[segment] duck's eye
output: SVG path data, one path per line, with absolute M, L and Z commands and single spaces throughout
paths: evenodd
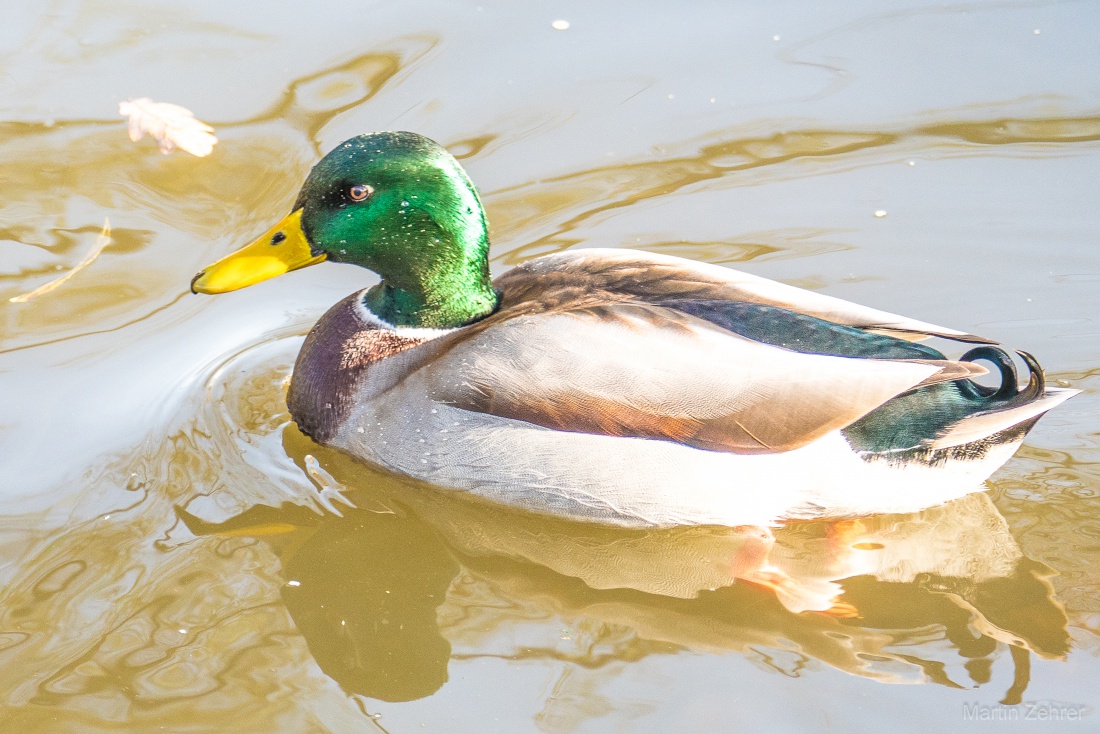
M 348 195 L 351 200 L 358 202 L 365 200 L 374 192 L 374 188 L 365 184 L 352 185 L 348 190 Z

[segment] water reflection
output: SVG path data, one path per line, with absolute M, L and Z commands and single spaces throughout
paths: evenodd
M 281 594 L 294 622 L 308 644 L 310 652 L 323 671 L 338 682 L 345 691 L 387 701 L 408 701 L 432 694 L 446 682 L 451 646 L 440 632 L 435 614 L 459 568 L 430 527 L 413 517 L 355 511 L 343 521 L 327 523 L 284 559 L 283 573 L 289 579 Z
M 1026 686 L 1029 654 L 1057 660 L 1069 650 L 1065 611 L 1053 597 L 1049 568 L 1024 556 L 987 494 L 975 494 L 921 513 L 840 521 L 798 523 L 775 529 L 704 527 L 628 530 L 542 517 L 495 506 L 463 495 L 419 486 L 366 468 L 341 454 L 320 450 L 289 425 L 282 430 L 285 450 L 305 472 L 313 454 L 320 458 L 322 489 L 340 492 L 362 508 L 322 517 L 299 506 L 257 507 L 219 524 L 182 513 L 192 531 L 202 534 L 263 536 L 281 557 L 284 601 L 320 668 L 347 691 L 391 702 L 433 694 L 447 679 L 448 660 L 489 656 L 512 660 L 549 659 L 594 668 L 682 650 L 741 653 L 785 674 L 795 674 L 814 660 L 855 675 L 885 682 L 933 682 L 960 689 L 988 684 L 993 666 L 1008 647 L 1016 681 L 1007 698 L 1019 698 Z M 506 641 L 527 624 L 553 627 L 556 618 L 588 640 L 572 650 L 558 639 L 517 646 Z
M 592 168 L 489 193 L 485 198 L 495 237 L 508 242 L 521 232 L 526 240 L 496 254 L 497 261 L 514 266 L 530 258 L 567 249 L 579 241 L 575 233 L 611 211 L 638 205 L 652 198 L 670 196 L 704 183 L 710 186 L 760 185 L 767 182 L 881 164 L 887 158 L 946 149 L 970 156 L 972 144 L 1000 146 L 1043 143 L 1072 144 L 1100 141 L 1100 117 L 1048 118 L 959 119 L 894 131 L 805 129 L 761 135 L 746 134 L 743 130 L 716 131 L 708 141 L 685 141 L 676 146 L 689 150 L 654 161 L 633 161 Z M 788 165 L 795 162 L 803 163 L 795 169 Z M 742 175 L 752 169 L 753 176 Z

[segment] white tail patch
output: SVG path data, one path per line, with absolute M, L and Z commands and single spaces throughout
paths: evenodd
M 1032 402 L 1016 407 L 1002 410 L 982 412 L 966 417 L 946 428 L 942 434 L 931 443 L 931 448 L 936 449 L 948 448 L 965 444 L 980 440 L 1042 414 L 1080 392 L 1080 390 L 1061 388 L 1048 388 L 1043 396 Z

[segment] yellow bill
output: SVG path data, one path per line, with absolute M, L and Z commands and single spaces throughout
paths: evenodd
M 270 279 L 287 272 L 321 262 L 326 259 L 326 254 L 314 255 L 301 227 L 302 210 L 298 209 L 287 216 L 256 241 L 216 262 L 197 274 L 191 284 L 192 293 L 217 294 L 240 289 Z

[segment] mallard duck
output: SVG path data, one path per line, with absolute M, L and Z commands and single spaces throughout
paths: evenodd
M 916 511 L 969 493 L 1011 456 L 1039 417 L 1077 391 L 1045 387 L 1042 370 L 1030 355 L 1019 353 L 1031 374 L 1021 390 L 1011 355 L 988 339 L 862 306 L 726 268 L 669 256 L 621 249 L 582 249 L 539 257 L 490 280 L 488 224 L 478 193 L 462 167 L 441 145 L 411 132 L 384 132 L 357 136 L 339 145 L 311 170 L 289 215 L 250 245 L 199 272 L 191 283 L 193 293 L 224 293 L 327 260 L 360 265 L 377 273 L 382 282 L 345 298 L 325 313 L 306 338 L 296 362 L 287 399 L 293 421 L 314 440 L 407 476 L 540 512 L 625 525 L 768 524 L 786 520 Z M 918 342 L 930 336 L 977 344 L 957 360 Z M 971 379 L 986 372 L 981 360 L 1000 371 L 1000 385 L 988 388 Z

